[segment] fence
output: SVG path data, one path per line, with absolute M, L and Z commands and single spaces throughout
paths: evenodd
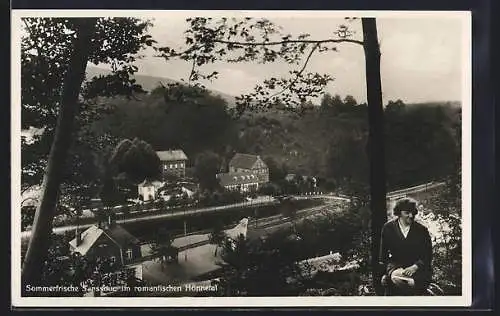
M 428 190 L 443 186 L 446 184 L 443 182 L 428 182 L 430 183 L 426 183 L 419 185 L 411 187 L 398 190 L 392 191 L 387 194 L 388 199 L 392 200 L 407 196 L 408 194 L 420 192 L 424 192 Z

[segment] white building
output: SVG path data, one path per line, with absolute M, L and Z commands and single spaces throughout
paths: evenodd
M 157 193 L 158 193 L 158 189 L 162 187 L 164 184 L 163 182 L 157 181 L 144 180 L 143 182 L 138 185 L 138 194 L 141 199 L 141 196 L 143 201 L 149 201 L 154 200 L 158 198 Z
M 218 176 L 221 186 L 228 190 L 232 191 L 249 192 L 255 191 L 258 189 L 261 182 L 258 175 L 252 173 L 242 172 L 236 173 L 227 173 L 219 174 Z

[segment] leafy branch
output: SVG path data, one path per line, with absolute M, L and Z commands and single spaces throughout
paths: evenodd
M 189 23 L 189 27 L 185 32 L 185 42 L 188 47 L 181 51 L 167 47 L 156 47 L 157 57 L 161 57 L 167 60 L 171 58 L 179 58 L 186 61 L 192 60 L 192 67 L 189 78 L 189 82 L 217 77 L 217 72 L 207 75 L 201 74 L 199 68 L 206 64 L 218 62 L 228 62 L 233 63 L 255 61 L 262 64 L 272 62 L 281 59 L 290 64 L 299 64 L 305 57 L 305 61 L 300 69 L 288 72 L 293 78 L 271 78 L 264 81 L 264 85 L 258 85 L 254 88 L 254 92 L 237 97 L 238 112 L 250 107 L 267 107 L 273 104 L 280 103 L 290 106 L 302 104 L 309 97 L 315 97 L 319 95 L 327 84 L 334 79 L 329 76 L 316 73 L 304 73 L 313 54 L 331 51 L 337 51 L 337 47 L 330 44 L 350 43 L 363 45 L 362 41 L 352 38 L 354 33 L 345 25 L 340 25 L 330 38 L 316 40 L 310 38 L 310 34 L 301 34 L 295 37 L 289 34 L 283 34 L 280 27 L 266 19 L 255 19 L 247 17 L 239 20 L 235 18 L 229 19 L 224 17 L 217 20 L 207 17 L 196 17 L 185 20 Z M 273 93 L 268 92 L 279 89 Z

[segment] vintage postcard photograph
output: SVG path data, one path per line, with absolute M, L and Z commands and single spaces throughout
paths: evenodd
M 11 243 L 13 307 L 330 307 L 433 307 L 470 306 L 472 294 L 471 261 L 471 12 L 277 11 L 39 11 L 12 10 L 12 174 Z

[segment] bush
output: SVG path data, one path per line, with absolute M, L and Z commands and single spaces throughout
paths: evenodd
M 29 205 L 31 206 L 22 206 L 21 209 L 21 226 L 23 231 L 27 229 L 28 227 L 32 226 L 33 223 L 36 210 L 36 208 L 37 207 Z

